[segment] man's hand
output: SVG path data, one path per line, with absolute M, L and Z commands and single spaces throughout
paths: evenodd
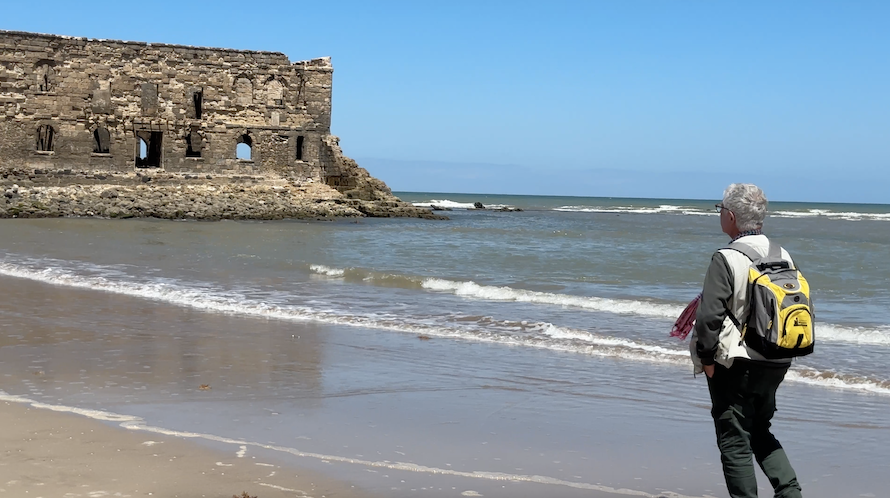
M 715 370 L 715 368 L 714 364 L 710 364 L 712 365 L 702 365 L 703 370 L 705 374 L 706 374 L 708 378 L 712 378 L 714 374 Z

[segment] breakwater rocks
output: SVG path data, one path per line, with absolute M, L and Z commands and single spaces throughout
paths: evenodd
M 241 219 L 277 220 L 284 219 L 322 219 L 368 217 L 407 217 L 433 219 L 447 219 L 432 213 L 429 209 L 415 207 L 383 191 L 373 201 L 352 198 L 324 184 L 310 180 L 296 180 L 273 176 L 224 176 L 168 174 L 150 175 L 141 173 L 125 174 L 109 174 L 101 172 L 43 171 L 0 171 L 0 218 L 73 217 L 189 219 L 202 220 Z

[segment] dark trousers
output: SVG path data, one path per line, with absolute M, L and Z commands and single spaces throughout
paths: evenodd
M 795 473 L 781 445 L 770 432 L 771 419 L 776 409 L 776 391 L 787 371 L 787 367 L 765 366 L 737 358 L 730 369 L 716 364 L 714 377 L 707 379 L 712 403 L 712 416 L 715 422 L 718 446 L 720 450 L 726 484 L 731 498 L 758 498 L 757 485 L 752 457 L 756 460 L 775 490 L 775 497 L 788 498 L 801 498 L 801 490 Z

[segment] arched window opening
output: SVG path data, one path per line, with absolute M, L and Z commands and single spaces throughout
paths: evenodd
M 161 166 L 162 146 L 163 132 L 145 131 L 137 131 L 136 135 L 138 142 L 135 160 L 135 166 L 138 168 L 157 168 Z
M 304 136 L 299 136 L 297 137 L 296 146 L 296 159 L 299 160 L 303 160 L 303 152 Z
M 193 131 L 186 136 L 187 148 L 186 153 L 186 157 L 202 157 L 203 142 L 203 138 L 197 131 Z
M 237 142 L 236 151 L 236 155 L 237 159 L 242 160 L 253 160 L 253 141 L 249 134 L 244 134 L 238 138 Z
M 49 152 L 54 150 L 54 139 L 55 131 L 53 127 L 49 125 L 42 125 L 38 127 L 37 134 L 36 150 L 39 151 Z
M 106 154 L 110 152 L 110 135 L 107 129 L 103 127 L 97 127 L 93 133 L 93 152 L 96 153 Z

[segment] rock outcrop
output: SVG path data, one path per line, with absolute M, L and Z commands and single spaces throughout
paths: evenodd
M 445 219 L 429 211 L 401 201 L 387 190 L 373 195 L 373 199 L 350 198 L 330 186 L 310 180 L 299 181 L 275 176 L 233 176 L 187 175 L 155 172 L 152 176 L 144 173 L 118 174 L 103 172 L 0 170 L 0 218 L 63 217 L 61 216 L 120 218 L 149 217 L 168 219 L 216 220 L 225 219 L 328 219 L 350 217 L 410 217 L 430 219 Z

